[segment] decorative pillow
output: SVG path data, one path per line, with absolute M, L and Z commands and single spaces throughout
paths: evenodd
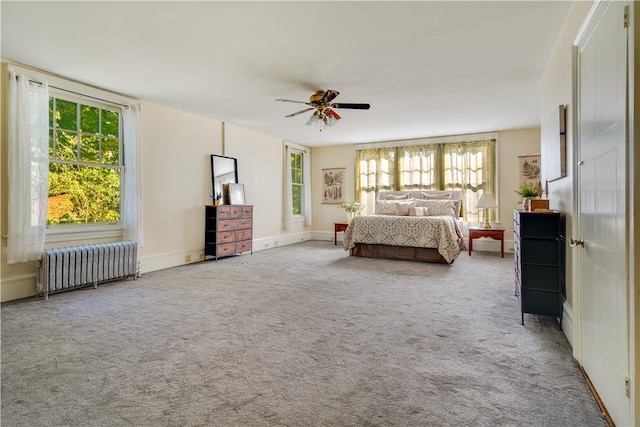
M 428 200 L 450 200 L 452 196 L 452 192 L 441 192 L 429 193 L 421 192 L 422 198 Z
M 408 216 L 410 213 L 410 209 L 415 207 L 415 203 L 413 202 L 397 202 L 395 203 L 396 207 L 396 215 L 399 216 Z
M 460 205 L 460 200 L 417 200 L 414 202 L 416 207 L 426 207 L 428 211 L 428 216 L 443 216 L 447 215 L 452 216 L 457 219 L 459 215 Z
M 376 200 L 375 214 L 380 215 L 396 215 L 396 203 L 398 203 L 394 201 L 380 200 Z
M 428 216 L 428 208 L 424 207 L 419 207 L 415 206 L 417 207 L 411 207 L 409 210 L 409 216 Z
M 409 193 L 404 194 L 402 195 L 394 194 L 380 193 L 380 199 L 383 200 L 398 200 L 409 199 L 410 195 Z

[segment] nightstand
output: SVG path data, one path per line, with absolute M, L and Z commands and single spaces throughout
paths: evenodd
M 334 244 L 337 245 L 337 233 L 340 232 L 344 232 L 347 228 L 349 224 L 348 222 L 338 222 L 334 223 Z
M 501 255 L 504 259 L 504 229 L 498 228 L 492 228 L 470 227 L 469 230 L 469 254 L 470 256 L 473 249 L 473 239 L 481 238 L 483 237 L 501 241 Z

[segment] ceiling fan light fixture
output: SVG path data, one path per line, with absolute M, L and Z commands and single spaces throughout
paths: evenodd
M 341 93 L 333 89 L 325 90 L 318 89 L 309 97 L 309 102 L 304 102 L 279 98 L 275 101 L 298 103 L 305 104 L 310 107 L 285 116 L 287 118 L 296 116 L 311 110 L 316 110 L 305 124 L 309 127 L 319 126 L 321 132 L 325 127 L 329 127 L 342 118 L 333 108 L 355 109 L 368 110 L 371 105 L 362 103 L 335 103 L 331 102 Z

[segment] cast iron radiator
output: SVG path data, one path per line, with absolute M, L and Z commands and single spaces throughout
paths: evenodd
M 106 243 L 50 249 L 44 250 L 39 265 L 38 291 L 47 299 L 49 294 L 89 286 L 97 287 L 98 283 L 131 277 L 135 278 L 139 276 L 137 257 L 137 243 L 132 241 L 121 241 L 123 242 Z

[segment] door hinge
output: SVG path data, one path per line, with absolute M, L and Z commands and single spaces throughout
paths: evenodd
M 624 8 L 623 19 L 623 26 L 624 28 L 628 28 L 629 26 L 629 7 L 627 4 Z
M 630 389 L 630 379 L 629 377 L 625 377 L 625 391 L 626 397 L 630 397 L 631 390 Z

